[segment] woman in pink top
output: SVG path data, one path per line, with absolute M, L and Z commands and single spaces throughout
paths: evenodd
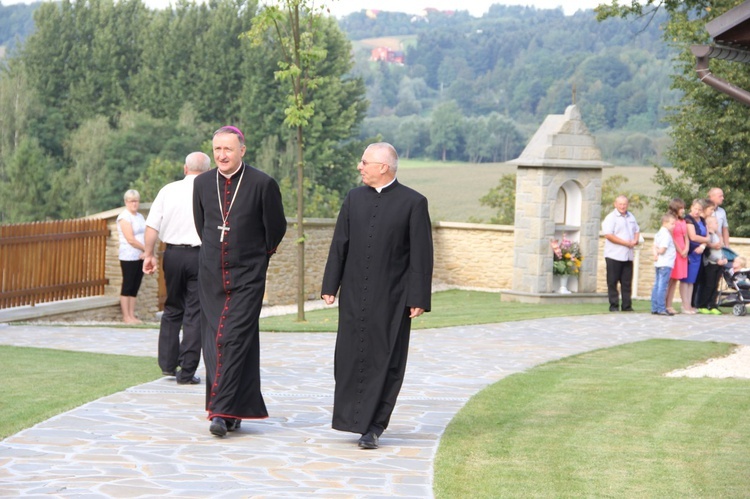
M 683 313 L 692 314 L 696 314 L 690 305 L 691 297 L 688 291 L 688 284 L 679 280 L 687 278 L 688 268 L 687 256 L 689 247 L 685 218 L 685 202 L 677 197 L 670 202 L 668 212 L 674 215 L 677 219 L 673 233 L 674 242 L 677 253 L 667 290 L 666 301 L 667 311 L 674 314 L 677 313 L 672 305 L 675 292 L 679 283 L 680 295 L 682 302 L 682 309 Z

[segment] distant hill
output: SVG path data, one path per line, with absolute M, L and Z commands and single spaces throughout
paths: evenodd
M 511 158 L 522 148 L 528 136 L 548 114 L 560 114 L 575 99 L 590 130 L 596 135 L 609 161 L 621 164 L 661 164 L 667 141 L 666 108 L 678 102 L 680 94 L 670 88 L 674 51 L 663 41 L 661 27 L 667 16 L 661 12 L 650 21 L 613 19 L 598 23 L 591 9 L 566 17 L 561 9 L 542 9 L 494 4 L 482 17 L 473 17 L 466 11 L 427 11 L 424 16 L 395 12 L 362 11 L 340 18 L 339 25 L 353 44 L 356 63 L 354 73 L 365 81 L 370 106 L 360 139 L 379 133 L 416 157 L 437 157 L 437 152 L 429 140 L 429 123 L 434 109 L 447 102 L 454 102 L 460 114 L 450 117 L 454 121 L 469 118 L 475 122 L 464 124 L 450 159 L 467 160 L 473 156 L 469 151 L 470 127 L 482 125 L 476 121 L 497 114 L 512 121 L 514 129 L 506 149 Z M 0 58 L 8 56 L 14 45 L 34 32 L 33 13 L 42 3 L 0 6 Z M 378 46 L 404 52 L 403 65 L 371 61 L 371 51 Z M 403 144 L 402 126 L 418 135 Z
M 417 35 L 405 35 L 403 36 L 391 36 L 385 37 L 369 38 L 358 40 L 352 42 L 353 48 L 355 52 L 361 49 L 371 49 L 379 47 L 385 47 L 394 50 L 406 50 L 407 47 L 414 45 L 417 41 Z
M 5 6 L 0 1 L 0 58 L 3 58 L 8 49 L 14 47 L 17 39 L 22 41 L 34 31 L 33 12 L 41 5 L 41 1 L 27 5 L 25 4 L 17 4 Z
M 522 148 L 523 138 L 550 114 L 560 114 L 575 99 L 590 130 L 607 144 L 608 161 L 624 164 L 661 164 L 667 127 L 665 110 L 679 101 L 680 93 L 670 88 L 675 52 L 663 39 L 662 25 L 668 18 L 660 11 L 653 18 L 636 20 L 610 19 L 599 23 L 593 10 L 581 10 L 569 17 L 561 10 L 494 4 L 482 17 L 474 17 L 464 11 L 446 12 L 433 11 L 422 17 L 397 12 L 353 13 L 340 19 L 339 24 L 354 45 L 356 63 L 355 74 L 364 78 L 371 103 L 362 136 L 382 133 L 385 140 L 399 142 L 402 149 L 408 145 L 397 137 L 404 134 L 400 124 L 409 119 L 408 129 L 429 127 L 433 111 L 449 102 L 456 103 L 449 120 L 456 122 L 464 118 L 475 121 L 463 127 L 463 137 L 454 141 L 449 159 L 469 159 L 470 126 L 482 126 L 476 121 L 497 114 L 511 120 L 522 137 L 513 139 L 509 150 Z M 410 41 L 397 49 L 405 51 L 404 65 L 371 61 L 372 44 L 380 43 L 389 47 L 406 40 Z M 408 146 L 414 156 L 437 156 L 426 140 L 415 138 Z

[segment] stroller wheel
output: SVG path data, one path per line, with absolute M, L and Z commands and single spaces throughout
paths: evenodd
M 745 304 L 741 303 L 733 305 L 733 315 L 738 316 L 745 316 L 747 312 Z

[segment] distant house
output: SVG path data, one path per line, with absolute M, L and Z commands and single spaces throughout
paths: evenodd
M 425 7 L 422 11 L 420 16 L 427 17 L 431 14 L 440 14 L 448 16 L 452 16 L 456 13 L 455 12 L 454 10 L 442 10 L 430 7 Z
M 370 60 L 373 61 L 383 61 L 389 63 L 404 65 L 405 61 L 405 56 L 403 51 L 399 51 L 393 50 L 387 47 L 379 47 L 372 49 Z

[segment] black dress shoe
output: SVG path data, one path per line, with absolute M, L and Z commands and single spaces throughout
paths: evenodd
M 622 312 L 634 312 L 634 309 L 631 307 L 627 307 L 629 308 L 622 308 Z
M 211 424 L 209 430 L 211 434 L 221 437 L 225 436 L 228 430 L 226 423 L 224 419 L 220 417 L 215 417 L 211 419 Z
M 363 449 L 378 449 L 378 442 L 379 438 L 378 435 L 373 432 L 369 432 L 362 435 L 358 442 L 358 446 Z
M 671 316 L 675 315 L 667 311 L 661 311 L 659 312 L 654 312 L 654 314 L 662 316 Z
M 176 380 L 177 384 L 184 385 L 189 384 L 193 385 L 198 384 L 201 382 L 200 377 L 196 376 L 192 376 L 189 380 L 184 380 L 178 379 Z
M 169 376 L 173 377 L 176 375 L 176 371 L 174 370 L 170 371 L 162 371 L 162 374 L 165 376 Z
M 231 418 L 226 420 L 227 431 L 232 432 L 240 429 L 241 425 L 241 419 Z

